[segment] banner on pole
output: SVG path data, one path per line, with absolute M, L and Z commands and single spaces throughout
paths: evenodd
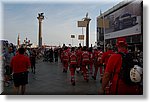
M 75 38 L 75 35 L 71 35 L 71 38 Z
M 78 21 L 78 27 L 87 27 L 87 23 L 89 22 L 85 21 Z
M 97 26 L 103 28 L 109 28 L 109 20 L 108 19 L 104 19 L 104 21 L 102 18 L 98 18 L 100 19 L 97 19 Z
M 84 35 L 79 35 L 78 38 L 78 40 L 84 40 Z

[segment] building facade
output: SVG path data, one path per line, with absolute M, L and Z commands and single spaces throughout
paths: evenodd
M 116 43 L 116 39 L 119 37 L 126 37 L 126 40 L 128 44 L 128 48 L 132 51 L 143 50 L 143 2 L 142 0 L 138 0 L 130 1 L 129 0 L 121 2 L 115 6 L 111 8 L 107 11 L 101 14 L 97 18 L 97 45 L 102 47 L 105 48 L 104 45 L 108 44 L 112 44 L 114 47 Z

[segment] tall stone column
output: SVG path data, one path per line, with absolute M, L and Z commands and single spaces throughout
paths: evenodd
M 17 43 L 17 47 L 20 48 L 20 34 L 18 34 Z
M 88 15 L 87 13 L 86 18 L 84 18 L 84 22 L 85 20 L 87 22 L 86 31 L 86 47 L 89 47 L 89 23 L 91 19 L 87 17 L 89 16 Z
M 39 21 L 39 35 L 38 46 L 41 47 L 42 47 L 42 20 L 44 20 L 44 16 L 42 15 L 45 13 L 39 13 L 37 18 Z

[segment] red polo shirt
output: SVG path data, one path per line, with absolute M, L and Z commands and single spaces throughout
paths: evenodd
M 15 56 L 14 56 L 11 61 L 11 66 L 14 73 L 18 73 L 28 71 L 29 66 L 31 65 L 30 62 L 29 58 L 28 57 L 24 55 L 19 54 Z

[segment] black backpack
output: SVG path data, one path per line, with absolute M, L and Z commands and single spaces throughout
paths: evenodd
M 129 53 L 127 53 L 119 52 L 118 55 L 119 53 L 122 57 L 122 67 L 121 67 L 119 75 L 119 79 L 123 80 L 126 84 L 131 85 L 131 84 L 135 84 L 135 83 L 131 81 L 130 76 L 130 71 L 134 66 L 133 56 Z

